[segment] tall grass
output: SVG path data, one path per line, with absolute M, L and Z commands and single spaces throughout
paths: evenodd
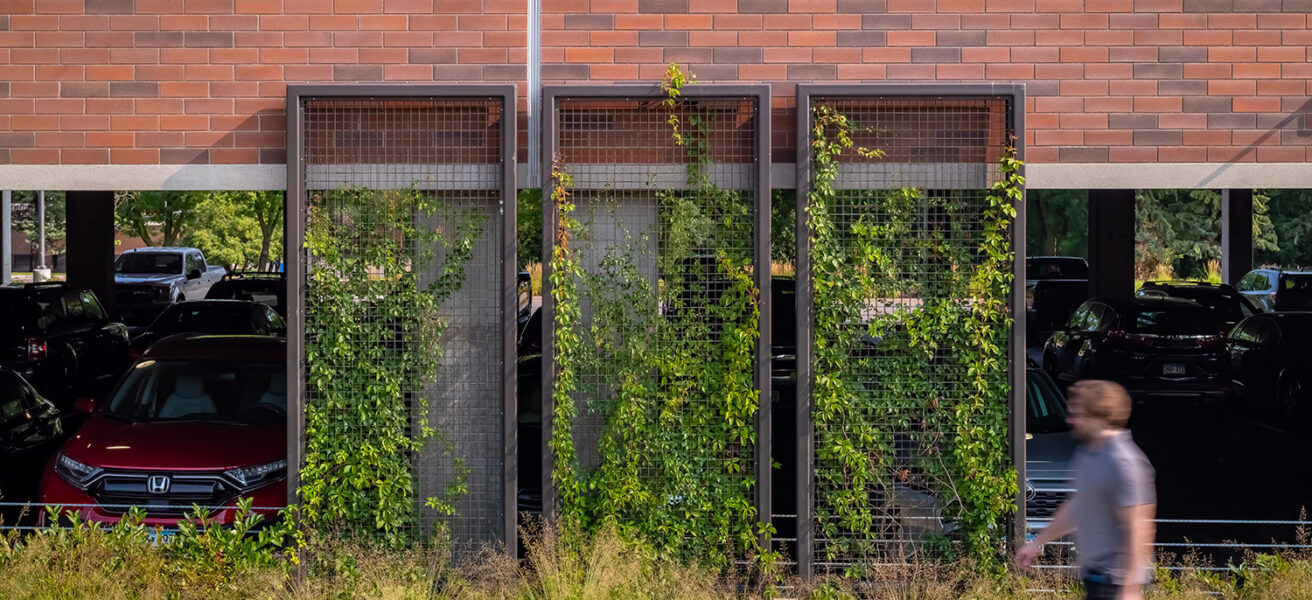
M 526 552 L 521 561 L 493 548 L 456 560 L 445 544 L 430 543 L 404 551 L 386 551 L 372 545 L 331 538 L 312 540 L 300 551 L 303 579 L 285 562 L 275 566 L 228 566 L 224 578 L 211 575 L 219 570 L 167 545 L 153 545 L 142 532 L 87 529 L 20 536 L 12 532 L 0 538 L 0 597 L 6 600 L 85 599 L 124 600 L 188 600 L 267 599 L 271 600 L 420 599 L 447 600 L 713 600 L 777 596 L 814 600 L 855 600 L 860 597 L 884 600 L 1072 600 L 1081 596 L 1071 580 L 1050 571 L 1031 575 L 985 574 L 968 563 L 924 563 L 894 566 L 871 565 L 860 578 L 820 578 L 806 585 L 784 580 L 778 588 L 762 587 L 759 581 L 727 576 L 661 559 L 650 547 L 623 540 L 612 527 L 591 535 L 539 525 L 526 530 Z M 1193 568 L 1180 571 L 1159 570 L 1159 580 L 1146 598 L 1168 600 L 1216 598 L 1240 600 L 1312 598 L 1312 554 L 1292 553 L 1247 556 L 1242 564 L 1221 572 Z M 1195 555 L 1166 561 L 1168 565 L 1196 567 L 1206 563 Z M 203 560 L 220 563 L 228 558 L 220 552 Z
M 540 296 L 542 293 L 542 264 L 539 262 L 530 262 L 525 266 L 525 270 L 530 274 L 532 296 Z

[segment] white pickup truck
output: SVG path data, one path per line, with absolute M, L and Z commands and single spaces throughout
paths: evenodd
M 115 303 L 124 322 L 145 324 L 167 305 L 189 299 L 203 299 L 212 285 L 222 279 L 226 272 L 222 266 L 208 265 L 202 252 L 196 248 L 184 247 L 144 247 L 126 251 L 117 257 L 115 264 Z

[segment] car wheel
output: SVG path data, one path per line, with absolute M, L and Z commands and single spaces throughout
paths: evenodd
M 1054 379 L 1057 377 L 1055 357 L 1049 352 L 1045 352 L 1042 361 L 1041 366 L 1048 375 Z
M 65 390 L 71 394 L 76 391 L 75 387 L 78 380 L 77 376 L 79 371 L 77 353 L 70 347 L 66 347 L 62 355 L 63 359 L 60 371 L 60 376 L 62 380 L 60 384 Z
M 1288 423 L 1301 421 L 1306 414 L 1300 398 L 1302 389 L 1295 377 L 1282 377 L 1277 392 L 1276 400 L 1281 417 Z

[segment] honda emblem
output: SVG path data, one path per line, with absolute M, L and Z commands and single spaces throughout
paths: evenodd
M 171 489 L 171 480 L 169 476 L 163 475 L 155 475 L 149 477 L 147 483 L 148 491 L 153 494 L 165 494 Z

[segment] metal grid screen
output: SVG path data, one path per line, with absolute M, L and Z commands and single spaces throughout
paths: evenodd
M 728 515 L 736 505 L 753 510 L 759 494 L 756 409 L 750 407 L 736 428 L 727 424 L 733 401 L 758 402 L 759 340 L 748 340 L 746 353 L 735 353 L 726 346 L 746 328 L 757 335 L 759 241 L 769 233 L 760 230 L 761 177 L 759 96 L 709 96 L 704 94 L 665 106 L 658 97 L 557 96 L 553 107 L 553 165 L 573 180 L 569 188 L 579 226 L 570 243 L 582 273 L 576 280 L 582 342 L 576 356 L 555 356 L 578 366 L 573 435 L 580 478 L 597 484 L 589 499 L 578 499 L 597 515 L 616 513 L 649 536 L 703 537 L 679 541 L 724 548 L 737 527 L 725 521 L 746 521 L 748 531 L 759 516 Z M 620 491 L 610 487 L 632 475 L 643 488 L 615 504 L 603 498 Z M 555 232 L 557 214 L 546 210 L 547 230 Z M 675 119 L 684 144 L 676 143 Z
M 331 384 L 306 379 L 307 422 L 307 442 L 348 455 L 360 453 L 405 454 L 412 481 L 378 481 L 379 493 L 410 496 L 413 510 L 399 522 L 411 539 L 425 539 L 440 522 L 458 543 L 477 544 L 507 540 L 506 487 L 515 481 L 506 479 L 505 428 L 507 283 L 504 276 L 504 219 L 513 219 L 513 210 L 504 213 L 506 147 L 503 140 L 506 103 L 502 97 L 307 97 L 302 99 L 301 119 L 307 236 L 314 237 L 316 223 L 329 223 L 341 237 L 328 253 L 346 256 L 306 256 L 305 332 L 310 359 L 328 363 L 326 373 L 355 373 L 363 380 L 353 389 L 333 390 Z M 395 395 L 403 405 L 399 412 L 376 411 L 378 397 Z M 400 428 L 415 444 L 390 447 L 381 437 Z M 324 277 L 322 270 L 358 263 L 363 266 Z
M 809 133 L 821 113 L 846 117 L 854 147 L 841 153 L 825 211 L 833 228 L 832 247 L 844 262 L 839 271 L 861 274 L 851 303 L 831 307 L 813 299 L 813 395 L 842 388 L 841 398 L 813 396 L 807 405 L 813 430 L 813 487 L 809 491 L 814 535 L 809 566 L 820 572 L 906 559 L 952 545 L 962 508 L 955 486 L 966 475 L 953 458 L 959 432 L 946 418 L 971 395 L 976 384 L 969 372 L 970 349 L 955 332 L 910 324 L 928 318 L 930 304 L 952 304 L 968 312 L 972 293 L 960 283 L 980 264 L 989 187 L 998 180 L 1000 160 L 1012 142 L 1011 97 L 878 96 L 877 92 L 866 97 L 812 95 Z M 857 147 L 883 153 L 863 157 Z M 873 465 L 868 471 L 853 467 L 858 463 Z M 816 270 L 815 286 L 826 285 Z M 825 385 L 839 379 L 839 388 Z

